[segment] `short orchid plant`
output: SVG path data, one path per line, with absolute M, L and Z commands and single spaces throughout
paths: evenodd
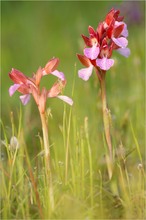
M 59 63 L 59 59 L 57 58 L 50 59 L 44 68 L 39 67 L 37 71 L 32 77 L 28 77 L 23 74 L 23 73 L 16 69 L 12 69 L 12 70 L 9 74 L 9 76 L 14 83 L 14 85 L 10 86 L 9 91 L 10 96 L 11 96 L 17 91 L 18 91 L 22 94 L 20 97 L 22 104 L 25 105 L 29 102 L 31 94 L 34 99 L 38 107 L 42 124 L 43 137 L 44 143 L 44 147 L 45 163 L 47 170 L 46 169 L 48 179 L 49 191 L 50 204 L 53 209 L 54 203 L 53 194 L 52 181 L 50 163 L 50 150 L 48 133 L 48 129 L 46 115 L 46 102 L 48 98 L 52 98 L 56 97 L 71 105 L 73 104 L 73 100 L 67 96 L 61 95 L 60 95 L 62 91 L 66 84 L 66 80 L 63 72 L 60 72 L 56 69 Z M 48 75 L 51 74 L 57 77 L 58 78 L 57 82 L 55 82 L 51 89 L 47 90 L 44 86 L 41 90 L 40 86 L 41 78 L 47 75 Z
M 82 37 L 85 43 L 84 55 L 77 54 L 79 61 L 86 67 L 78 71 L 78 76 L 84 80 L 87 81 L 90 77 L 94 68 L 98 77 L 100 83 L 101 89 L 102 105 L 105 136 L 108 147 L 111 160 L 112 160 L 113 154 L 111 136 L 110 132 L 109 111 L 107 107 L 105 80 L 106 73 L 114 64 L 114 59 L 111 58 L 114 50 L 118 51 L 122 55 L 126 57 L 130 56 L 130 50 L 131 49 L 127 48 L 128 42 L 127 38 L 128 34 L 127 26 L 125 22 L 123 22 L 124 17 L 119 16 L 120 10 L 111 9 L 111 10 L 106 16 L 104 21 L 100 22 L 96 30 L 90 26 L 88 28 L 89 33 L 89 37 L 82 35 Z

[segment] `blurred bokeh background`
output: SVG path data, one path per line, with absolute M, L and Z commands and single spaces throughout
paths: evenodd
M 145 1 L 64 1 L 2 1 L 2 14 L 1 18 L 2 32 L 2 41 L 1 90 L 1 100 L 2 120 L 6 126 L 10 126 L 10 112 L 12 111 L 17 115 L 20 108 L 19 94 L 17 93 L 12 97 L 9 96 L 8 89 L 12 83 L 8 76 L 12 67 L 18 69 L 28 76 L 35 72 L 39 66 L 44 66 L 51 57 L 60 57 L 60 66 L 57 68 L 65 73 L 68 83 L 64 93 L 71 97 L 73 82 L 75 82 L 74 97 L 74 111 L 79 121 L 88 115 L 93 135 L 100 129 L 100 122 L 102 125 L 102 119 L 99 119 L 100 106 L 99 85 L 94 73 L 89 82 L 84 82 L 77 77 L 77 70 L 82 67 L 76 57 L 76 53 L 83 53 L 84 43 L 81 37 L 81 33 L 88 36 L 88 26 L 90 25 L 96 28 L 99 22 L 103 20 L 109 10 L 113 7 L 121 10 L 121 15 L 125 16 L 125 22 L 127 22 L 129 31 L 129 46 L 131 50 L 131 57 L 125 58 L 116 53 L 113 54 L 115 61 L 115 65 L 107 74 L 107 89 L 109 105 L 113 115 L 114 126 L 124 126 L 129 117 L 136 126 L 140 140 L 142 139 L 144 127 L 144 64 L 145 32 L 144 17 Z M 38 133 L 40 123 L 36 106 L 34 104 L 33 99 L 29 104 L 23 108 L 23 119 L 28 136 Z M 63 109 L 63 105 L 60 100 L 53 99 L 48 101 L 47 105 L 51 107 L 53 119 L 50 119 L 51 129 L 55 131 L 62 120 Z M 47 77 L 44 82 L 47 88 L 50 88 L 54 79 Z M 97 122 L 95 116 L 99 120 L 97 129 Z

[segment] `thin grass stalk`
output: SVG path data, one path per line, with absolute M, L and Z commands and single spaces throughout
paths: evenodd
M 6 149 L 8 157 L 9 167 L 11 166 L 10 161 L 11 163 L 11 158 L 10 151 L 8 149 L 8 139 L 6 134 L 5 127 L 1 119 L 0 118 L 0 122 L 2 127 L 4 138 L 5 143 L 6 147 Z
M 64 102 L 64 106 L 63 117 L 63 139 L 64 147 L 64 151 L 66 151 L 66 115 L 67 117 L 66 110 L 66 105 Z
M 72 109 L 71 107 L 69 114 L 68 128 L 67 131 L 67 139 L 65 153 L 65 185 L 67 184 L 68 180 L 68 172 L 69 156 L 69 145 L 70 135 L 71 121 Z M 72 96 L 73 96 L 75 84 L 75 80 L 76 68 L 76 64 L 75 66 L 74 77 L 73 81 L 72 90 Z M 66 117 L 66 112 L 65 110 L 64 117 L 65 115 Z M 65 121 L 65 117 L 64 118 Z
M 77 189 L 76 178 L 76 174 L 75 176 L 76 171 L 73 163 L 73 159 L 71 158 L 70 162 L 71 166 L 72 177 L 73 191 L 75 197 L 77 194 Z
M 20 104 L 19 118 L 18 132 L 18 139 L 20 135 L 21 134 L 22 120 L 22 109 Z
M 68 124 L 67 135 L 66 149 L 65 160 L 65 186 L 67 184 L 68 180 L 68 171 L 69 157 L 69 148 L 70 134 L 71 120 L 72 109 L 70 109 L 69 118 Z
M 132 133 L 136 147 L 141 164 L 142 162 L 142 158 L 139 145 L 138 141 L 135 135 L 133 127 L 131 122 L 130 121 L 130 125 Z
M 0 193 L 1 198 L 6 197 L 6 201 L 4 205 L 4 202 L 1 202 L 1 217 L 4 219 L 8 219 L 10 214 L 10 201 L 8 197 L 7 181 L 6 177 L 7 178 L 9 179 L 10 178 L 9 174 L 5 171 L 4 170 L 2 166 L 3 165 L 0 165 L 0 169 L 2 173 L 1 178 L 1 188 L 2 186 L 1 190 L 2 189 Z
M 129 193 L 130 197 L 132 193 L 130 183 L 128 172 L 126 166 L 125 168 L 125 172 L 128 186 Z
M 40 111 L 40 115 L 42 124 L 43 137 L 44 145 L 45 166 L 46 178 L 47 185 L 49 189 L 48 200 L 50 201 L 49 205 L 50 204 L 51 211 L 55 210 L 54 209 L 54 194 L 53 190 L 52 175 L 51 171 L 50 154 L 49 140 L 48 135 L 48 129 L 46 117 L 45 113 L 41 113 Z
M 18 149 L 17 147 L 14 153 L 14 155 L 11 162 L 12 162 L 11 165 L 10 176 L 9 180 L 8 193 L 8 198 L 10 199 L 11 192 L 12 186 L 12 181 L 14 170 L 14 166 L 16 161 L 16 157 Z
M 145 172 L 143 167 L 142 164 L 139 164 L 138 169 L 139 173 L 138 174 L 138 180 L 139 178 L 138 183 L 138 185 L 137 192 L 142 195 L 143 194 L 144 195 L 145 190 L 145 177 L 144 179 L 145 175 Z M 143 219 L 144 219 L 144 218 L 146 215 L 146 209 L 145 211 L 146 204 L 146 200 L 144 200 L 144 196 L 140 196 L 142 197 L 139 198 L 139 208 L 140 206 L 139 213 L 140 211 L 139 217 Z
M 25 146 L 26 161 L 26 163 L 28 167 L 29 176 L 34 190 L 35 195 L 38 208 L 39 213 L 41 218 L 43 218 L 43 214 L 41 205 L 40 198 L 38 191 L 37 186 L 33 173 L 30 162 L 26 147 Z
M 81 136 L 81 142 L 80 140 L 81 144 L 80 142 L 81 148 L 81 184 L 82 188 L 81 186 L 82 193 L 82 197 L 84 200 L 85 196 L 85 160 L 84 162 L 85 158 L 84 150 L 84 146 L 83 143 L 84 145 L 83 140 Z
M 12 111 L 10 114 L 11 123 L 12 127 L 12 136 L 14 136 L 15 132 L 14 120 L 14 116 Z
M 85 132 L 87 144 L 88 150 L 89 162 L 89 166 L 90 180 L 90 200 L 91 206 L 92 208 L 94 203 L 93 196 L 93 172 L 92 161 L 92 157 L 91 148 L 89 140 L 88 125 L 88 118 L 86 117 L 84 122 L 85 124 L 84 123 L 85 128 Z
M 129 198 L 130 200 L 129 195 L 127 191 L 127 186 L 124 175 L 123 171 L 120 165 L 117 165 L 119 169 L 119 182 L 121 187 L 121 191 L 123 195 L 123 198 L 124 196 L 126 203 L 127 201 L 127 205 L 129 202 Z

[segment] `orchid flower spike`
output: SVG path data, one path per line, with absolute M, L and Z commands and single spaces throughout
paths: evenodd
M 111 68 L 114 64 L 114 59 L 111 58 L 113 50 L 115 50 L 127 58 L 130 54 L 130 50 L 131 49 L 127 48 L 128 43 L 127 36 L 128 38 L 128 33 L 127 26 L 125 22 L 123 22 L 124 17 L 120 16 L 119 17 L 120 12 L 119 10 L 111 9 L 109 13 L 106 16 L 104 21 L 99 23 L 99 24 L 96 30 L 95 31 L 93 27 L 89 26 L 88 30 L 89 32 L 89 37 L 82 35 L 82 37 L 85 43 L 84 54 L 84 55 L 77 54 L 77 56 L 80 61 L 80 62 L 86 67 L 78 71 L 78 76 L 84 80 L 87 81 L 90 77 L 92 74 L 93 67 L 97 68 L 96 69 L 99 73 L 104 72 L 105 72 Z
M 14 83 L 9 89 L 9 95 L 11 96 L 17 91 L 19 91 L 22 95 L 20 96 L 21 102 L 25 105 L 29 102 L 30 98 L 31 94 L 32 95 L 41 112 L 45 111 L 45 109 L 47 98 L 51 98 L 56 97 L 71 105 L 73 104 L 73 100 L 67 96 L 61 95 L 60 94 L 65 86 L 66 84 L 66 80 L 63 72 L 61 72 L 56 69 L 58 65 L 59 61 L 59 59 L 58 58 L 54 58 L 50 60 L 47 63 L 44 68 L 39 67 L 37 71 L 32 77 L 28 77 L 18 70 L 13 68 L 9 74 L 9 76 Z M 51 74 L 57 77 L 58 78 L 57 82 L 53 85 L 51 89 L 48 90 L 45 88 L 40 89 L 40 84 L 42 77 Z

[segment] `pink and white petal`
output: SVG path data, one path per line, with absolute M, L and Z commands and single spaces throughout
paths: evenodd
M 130 49 L 128 48 L 121 48 L 117 49 L 117 52 L 126 57 L 129 57 L 130 53 Z
M 58 70 L 54 70 L 56 71 L 51 72 L 51 74 L 58 77 L 59 79 L 64 80 L 65 80 L 65 77 L 63 72 L 59 72 Z
M 112 39 L 115 44 L 121 48 L 126 48 L 128 44 L 128 40 L 124 37 L 115 38 L 113 37 Z
M 25 105 L 29 102 L 30 98 L 30 94 L 27 94 L 20 96 L 20 99 L 23 105 Z
M 10 86 L 9 91 L 9 95 L 11 96 L 16 92 L 14 91 L 18 90 L 18 88 L 22 85 L 18 84 L 13 84 L 15 85 Z
M 99 47 L 96 46 L 98 45 L 95 45 L 90 48 L 85 48 L 84 51 L 84 55 L 88 58 L 92 60 L 96 59 L 98 57 L 99 53 Z
M 103 59 L 96 59 L 96 64 L 99 68 L 100 66 L 100 69 L 105 70 L 105 71 L 110 69 L 114 64 L 114 60 L 112 59 L 108 59 L 105 57 L 101 58 Z
M 122 36 L 127 38 L 128 36 L 128 31 L 127 26 L 123 21 L 124 25 L 124 28 L 121 34 Z
M 89 66 L 88 68 L 84 68 L 78 71 L 78 75 L 80 79 L 81 78 L 85 81 L 87 81 L 90 77 L 92 74 L 93 69 L 93 65 Z
M 121 33 L 122 36 L 126 38 L 128 37 L 128 33 L 127 24 L 125 22 L 121 21 L 122 22 L 115 21 L 115 27 L 117 27 L 123 24 L 124 24 L 124 28 L 122 32 Z
M 58 96 L 57 97 L 68 104 L 72 106 L 73 104 L 73 100 L 67 96 L 60 95 Z

